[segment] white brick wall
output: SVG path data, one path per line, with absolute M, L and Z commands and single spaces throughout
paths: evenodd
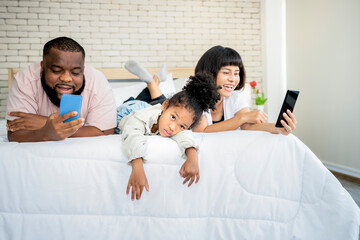
M 243 58 L 248 76 L 247 82 L 255 80 L 261 83 L 261 37 L 260 0 L 202 0 L 182 1 L 160 0 L 47 0 L 40 1 L 29 0 L 0 0 L 0 119 L 5 116 L 8 83 L 7 68 L 23 68 L 34 62 L 41 60 L 42 48 L 47 41 L 58 36 L 66 36 L 76 39 L 86 50 L 86 63 L 95 67 L 119 67 L 130 58 L 138 60 L 146 67 L 159 67 L 164 62 L 170 67 L 194 67 L 197 61 L 206 50 L 215 45 L 221 45 L 234 48 L 240 53 Z

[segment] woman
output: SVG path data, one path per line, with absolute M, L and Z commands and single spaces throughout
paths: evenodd
M 274 123 L 266 123 L 267 117 L 266 113 L 260 110 L 250 111 L 243 94 L 240 90 L 244 88 L 246 79 L 245 70 L 240 54 L 234 50 L 230 48 L 219 46 L 215 46 L 205 52 L 198 62 L 195 70 L 195 74 L 204 73 L 211 74 L 214 78 L 215 84 L 221 87 L 218 91 L 221 98 L 216 104 L 216 109 L 204 114 L 199 125 L 192 131 L 201 132 L 214 132 L 234 130 L 238 129 L 247 130 L 252 130 L 265 131 L 273 133 L 280 133 L 286 136 L 295 129 L 296 121 L 295 116 L 289 111 L 283 115 L 286 121 L 281 121 L 283 128 L 276 128 Z

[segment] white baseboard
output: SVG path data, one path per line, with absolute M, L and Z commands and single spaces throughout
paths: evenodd
M 341 165 L 324 161 L 321 162 L 329 169 L 329 170 L 343 174 L 353 177 L 358 178 L 360 179 L 360 171 L 356 169 L 351 168 Z

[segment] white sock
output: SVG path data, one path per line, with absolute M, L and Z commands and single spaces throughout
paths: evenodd
M 124 67 L 131 73 L 139 77 L 140 79 L 141 80 L 147 83 L 149 83 L 152 81 L 152 77 L 150 73 L 143 67 L 137 62 L 133 60 L 129 60 L 125 63 Z
M 159 78 L 160 82 L 165 81 L 167 78 L 168 73 L 167 70 L 166 64 L 163 64 L 160 69 L 156 74 L 157 77 Z

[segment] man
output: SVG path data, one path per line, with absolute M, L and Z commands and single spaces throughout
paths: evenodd
M 48 42 L 44 45 L 43 52 L 43 60 L 39 63 L 34 64 L 16 74 L 14 77 L 8 98 L 7 109 L 7 123 L 8 137 L 9 141 L 25 142 L 48 141 L 62 140 L 69 137 L 86 137 L 113 134 L 116 123 L 116 107 L 111 88 L 107 80 L 103 74 L 97 70 L 88 66 L 84 66 L 85 56 L 85 52 L 82 46 L 72 39 L 65 37 L 59 37 Z M 63 121 L 77 114 L 76 112 L 71 112 L 58 117 L 61 94 L 72 94 L 83 95 L 82 106 L 79 119 L 74 120 L 64 123 Z

